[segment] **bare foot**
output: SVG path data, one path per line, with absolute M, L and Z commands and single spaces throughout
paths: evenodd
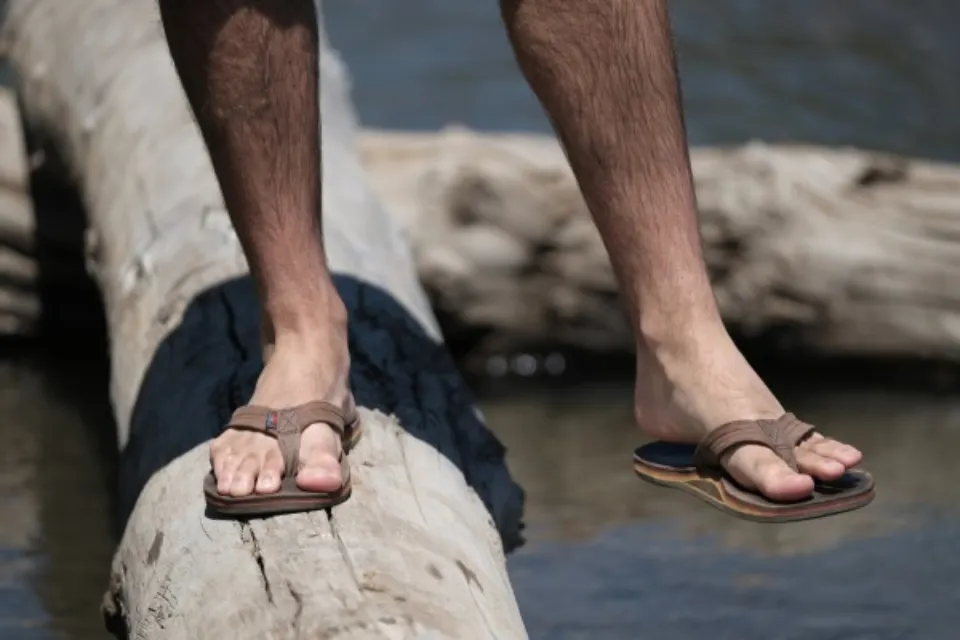
M 659 440 L 696 444 L 711 430 L 734 420 L 778 418 L 785 410 L 739 351 L 725 330 L 692 332 L 694 339 L 658 341 L 655 347 L 638 348 L 637 382 L 635 394 L 635 410 L 638 423 L 646 434 Z M 728 471 L 741 485 L 778 500 L 798 500 L 812 493 L 815 478 L 826 480 L 837 479 L 849 468 L 861 462 L 862 454 L 855 448 L 816 433 L 797 446 L 796 457 L 801 473 L 795 473 L 772 451 L 761 446 L 747 445 L 737 448 L 722 461 Z
M 346 409 L 353 401 L 348 390 L 349 358 L 346 333 L 345 328 L 326 336 L 293 339 L 264 348 L 266 363 L 249 403 L 278 409 L 291 407 L 315 400 L 323 400 Z M 211 444 L 211 462 L 217 481 L 217 489 L 221 494 L 239 497 L 253 493 L 268 494 L 278 491 L 283 475 L 283 462 L 277 441 L 268 435 L 236 429 L 228 429 Z M 340 439 L 327 424 L 317 423 L 306 428 L 302 435 L 297 485 L 303 490 L 321 492 L 337 491 L 342 481 L 339 463 Z

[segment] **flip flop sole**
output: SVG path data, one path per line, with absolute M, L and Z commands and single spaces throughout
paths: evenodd
M 218 515 L 235 517 L 240 516 L 261 517 L 326 509 L 340 504 L 349 499 L 352 493 L 352 485 L 348 482 L 339 492 L 328 494 L 313 493 L 300 490 L 284 492 L 232 500 L 221 500 L 219 495 L 213 496 L 206 490 L 206 501 L 209 508 Z
M 681 490 L 732 516 L 756 522 L 781 523 L 811 520 L 852 511 L 869 505 L 875 497 L 873 477 L 863 470 L 850 470 L 839 480 L 832 482 L 817 482 L 813 494 L 804 500 L 793 502 L 776 502 L 740 487 L 729 476 L 710 470 L 699 470 L 690 463 L 680 463 L 677 459 L 682 456 L 692 460 L 693 448 L 680 445 L 669 445 L 673 464 L 664 460 L 650 460 L 644 455 L 657 447 L 665 448 L 664 443 L 655 443 L 637 449 L 634 458 L 634 470 L 641 479 L 657 485 Z M 689 456 L 677 455 L 684 449 L 689 449 Z
M 269 494 L 253 494 L 241 497 L 236 497 L 220 494 L 216 486 L 216 478 L 211 470 L 204 479 L 204 492 L 207 505 L 217 515 L 234 517 L 239 516 L 247 516 L 260 517 L 326 509 L 340 504 L 349 499 L 352 493 L 352 478 L 347 468 L 346 478 L 343 485 L 338 491 L 326 493 L 305 491 L 296 486 L 295 478 L 284 478 L 279 491 Z M 361 423 L 357 421 L 349 429 L 349 435 L 343 444 L 345 454 L 349 453 L 361 439 L 362 433 Z M 345 456 L 340 464 L 348 465 L 349 461 Z

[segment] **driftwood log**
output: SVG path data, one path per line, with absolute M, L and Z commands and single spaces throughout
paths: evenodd
M 354 146 L 355 125 L 343 67 L 324 39 L 321 66 L 325 165 L 324 214 L 329 256 L 351 316 L 352 383 L 365 420 L 365 439 L 351 457 L 356 469 L 354 499 L 332 511 L 244 522 L 207 518 L 200 486 L 208 467 L 207 444 L 233 408 L 248 396 L 260 365 L 256 308 L 243 257 L 224 209 L 208 158 L 175 75 L 152 0 L 10 0 L 4 27 L 5 48 L 19 76 L 24 112 L 30 131 L 47 138 L 72 174 L 89 215 L 88 264 L 103 294 L 111 343 L 112 393 L 122 457 L 119 482 L 124 530 L 115 559 L 104 611 L 113 632 L 135 638 L 522 638 L 526 636 L 505 568 L 503 547 L 518 540 L 521 494 L 504 467 L 504 449 L 483 425 L 444 348 L 402 236 L 369 189 Z
M 953 165 L 853 149 L 755 143 L 727 148 L 699 148 L 692 151 L 706 258 L 724 319 L 743 337 L 764 337 L 768 346 L 813 354 L 960 360 L 960 290 L 953 285 L 957 230 L 960 226 L 960 170 Z M 608 259 L 557 144 L 549 135 L 481 134 L 452 129 L 437 133 L 362 132 L 359 137 L 363 163 L 373 185 L 411 241 L 416 268 L 448 340 L 459 350 L 478 354 L 521 351 L 538 346 L 577 348 L 596 352 L 632 350 L 632 338 L 621 311 Z M 41 312 L 32 288 L 37 278 L 25 169 L 11 97 L 3 96 L 0 111 L 0 334 L 32 333 Z M 45 243 L 56 257 L 72 249 L 56 225 L 43 225 Z M 59 257 L 52 261 L 53 282 L 72 284 L 73 276 Z
M 960 262 L 960 171 L 954 166 L 858 150 L 754 143 L 736 147 L 695 149 L 692 156 L 706 258 L 723 317 L 742 337 L 763 338 L 770 347 L 801 350 L 809 354 L 960 359 Z M 577 347 L 593 351 L 630 351 L 634 342 L 620 308 L 608 259 L 559 147 L 551 137 L 519 134 L 477 134 L 459 128 L 436 134 L 368 132 L 360 139 L 363 158 L 374 187 L 397 215 L 412 242 L 420 276 L 443 323 L 446 338 L 481 351 L 510 352 L 538 345 Z

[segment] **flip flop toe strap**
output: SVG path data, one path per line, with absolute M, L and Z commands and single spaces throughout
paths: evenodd
M 816 431 L 815 427 L 799 420 L 791 413 L 787 413 L 775 420 L 764 420 L 759 422 L 774 444 L 774 451 L 789 464 L 793 469 L 797 470 L 794 448 L 809 437 Z
M 727 423 L 710 432 L 701 442 L 696 451 L 694 461 L 697 466 L 719 467 L 722 456 L 734 448 L 747 444 L 755 444 L 769 448 L 793 470 L 798 472 L 798 466 L 795 454 L 795 447 L 815 432 L 815 427 L 799 420 L 790 412 L 776 419 L 746 420 Z
M 767 433 L 757 421 L 745 420 L 727 423 L 709 432 L 698 445 L 694 455 L 694 465 L 705 467 L 720 467 L 723 456 L 735 448 L 748 444 L 752 444 L 774 449 L 774 444 Z
M 266 407 L 249 405 L 238 408 L 233 414 L 226 427 L 262 432 L 277 439 L 284 463 L 284 475 L 291 476 L 297 472 L 299 464 L 299 452 L 302 433 L 305 428 L 316 423 L 326 423 L 342 440 L 346 426 L 345 418 L 342 411 L 336 406 L 326 402 L 316 401 L 293 407 L 277 410 Z

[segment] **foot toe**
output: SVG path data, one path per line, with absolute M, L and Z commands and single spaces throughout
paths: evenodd
M 744 446 L 733 452 L 728 462 L 728 469 L 735 479 L 744 486 L 755 489 L 768 498 L 780 501 L 798 500 L 810 495 L 814 487 L 814 480 L 808 475 L 792 471 L 787 464 L 767 448 L 756 446 Z
M 342 484 L 342 474 L 339 460 L 340 446 L 339 438 L 329 426 L 323 423 L 317 423 L 305 429 L 301 442 L 300 457 L 301 468 L 297 476 L 297 485 L 305 491 L 324 492 L 332 492 L 338 490 Z
M 848 469 L 860 463 L 863 457 L 861 452 L 856 448 L 829 438 L 821 437 L 803 445 L 801 445 L 801 449 L 808 449 L 823 457 L 836 461 Z
M 302 452 L 302 459 L 307 459 L 297 476 L 297 485 L 305 491 L 324 492 L 332 492 L 338 490 L 342 484 L 341 468 L 336 458 L 327 452 Z
M 757 465 L 755 479 L 758 488 L 762 494 L 771 499 L 781 501 L 800 500 L 810 495 L 814 487 L 814 480 L 808 475 L 792 471 L 784 462 L 775 456 Z
M 219 463 L 214 462 L 214 471 L 217 482 L 217 489 L 219 493 L 225 495 L 229 493 L 234 477 L 242 459 L 241 457 L 232 453 L 227 453 Z
M 232 479 L 229 489 L 229 494 L 234 497 L 243 497 L 251 494 L 256 483 L 260 464 L 258 457 L 252 455 L 248 455 L 243 458 Z
M 276 492 L 280 488 L 283 470 L 283 461 L 279 451 L 271 450 L 265 457 L 263 465 L 258 476 L 255 488 L 255 492 L 259 494 L 267 494 Z
M 796 457 L 798 466 L 802 472 L 822 480 L 834 480 L 842 476 L 846 469 L 844 464 L 833 458 L 822 455 L 813 449 L 808 449 L 800 448 L 796 450 Z
M 225 463 L 232 458 L 233 452 L 229 446 L 223 444 L 218 441 L 214 441 L 210 447 L 209 454 L 211 467 L 214 473 L 215 477 L 219 478 L 225 473 Z

